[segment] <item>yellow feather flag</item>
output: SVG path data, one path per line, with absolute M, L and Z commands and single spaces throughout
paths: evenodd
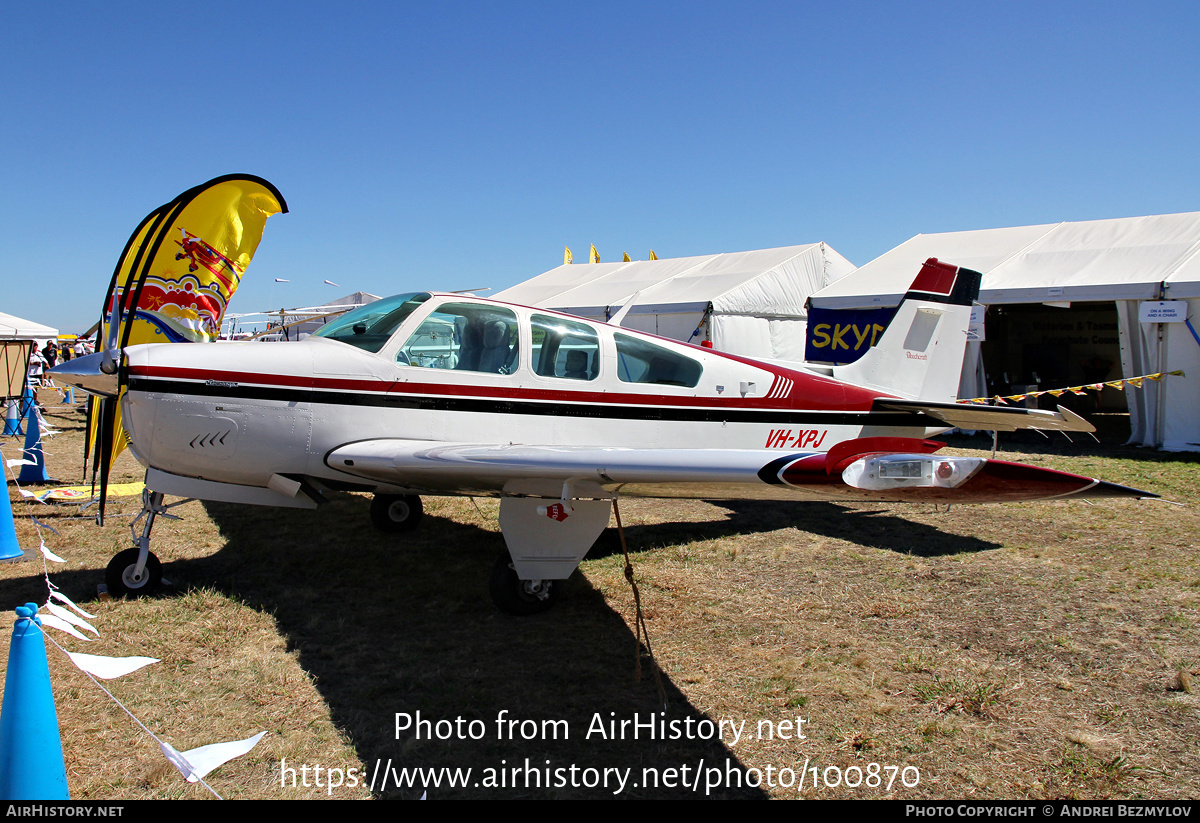
M 623 261 L 621 262 L 631 262 L 631 258 L 627 252 L 626 251 L 623 255 Z
M 281 194 L 267 181 L 247 176 L 221 177 L 184 193 L 149 216 L 134 234 L 116 270 L 105 303 L 105 315 L 111 312 L 112 294 L 115 288 L 122 309 L 119 324 L 121 346 L 152 342 L 207 342 L 217 338 L 226 308 L 261 239 L 267 218 L 287 210 Z M 101 329 L 106 332 L 111 318 L 106 316 Z
M 590 248 L 589 263 L 599 263 L 600 261 L 598 253 L 593 243 Z
M 116 319 L 118 346 L 157 342 L 208 342 L 218 338 L 225 310 L 259 244 L 268 217 L 288 210 L 280 191 L 264 179 L 248 175 L 227 175 L 190 189 L 148 215 L 130 237 L 110 281 L 97 338 L 97 351 L 108 343 L 115 293 L 120 312 Z M 118 402 L 108 400 L 93 404 L 89 419 L 89 443 L 98 443 L 97 462 L 105 486 L 108 466 L 127 445 Z M 100 455 L 99 444 L 111 443 L 111 453 Z M 102 424 L 107 435 L 96 440 Z
M 563 264 L 568 265 L 573 263 L 573 258 L 572 253 L 569 247 L 565 247 L 564 258 Z
M 649 260 L 658 260 L 657 256 L 652 248 L 649 253 Z

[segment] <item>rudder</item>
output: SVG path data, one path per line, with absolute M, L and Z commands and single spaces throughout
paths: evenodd
M 876 389 L 899 397 L 937 402 L 955 402 L 957 396 L 972 305 L 978 296 L 982 276 L 979 272 L 955 266 L 929 258 L 922 266 L 880 340 L 865 356 L 850 364 L 834 367 L 833 376 L 840 380 Z

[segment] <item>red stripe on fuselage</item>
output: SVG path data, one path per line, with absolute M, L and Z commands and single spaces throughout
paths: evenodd
M 708 397 L 577 390 L 569 387 L 543 389 L 463 384 L 426 383 L 291 375 L 140 365 L 129 367 L 131 377 L 170 379 L 200 382 L 213 381 L 252 385 L 366 393 L 434 395 L 501 399 L 655 406 L 678 406 L 710 408 L 834 411 L 869 411 L 875 399 L 886 395 L 824 378 L 797 372 L 787 372 L 795 384 L 788 398 L 746 397 Z M 761 366 L 747 359 L 748 364 Z

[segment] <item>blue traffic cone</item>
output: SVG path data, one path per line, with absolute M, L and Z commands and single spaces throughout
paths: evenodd
M 35 465 L 23 464 L 17 483 L 45 483 L 51 481 L 46 469 L 38 415 L 36 404 L 31 401 L 27 411 L 26 420 L 27 428 L 24 449 L 24 455 L 26 459 L 35 461 Z
M 20 401 L 15 398 L 11 398 L 7 403 L 5 414 L 5 420 L 3 436 L 16 436 L 22 433 L 20 427 Z
M 14 561 L 24 557 L 24 552 L 20 547 L 17 540 L 11 503 L 6 485 L 4 492 L 0 496 L 0 562 Z
M 16 608 L 17 617 L 11 642 L 2 708 L 0 712 L 0 800 L 70 800 L 60 734 L 50 681 L 45 645 L 35 603 Z
M 75 401 L 73 391 L 73 386 L 68 386 L 65 391 L 64 396 L 62 403 L 65 404 L 74 405 Z
M 22 427 L 22 423 L 29 407 L 35 405 L 32 389 L 27 384 L 17 409 L 17 427 L 15 433 L 17 435 L 25 435 L 27 431 Z

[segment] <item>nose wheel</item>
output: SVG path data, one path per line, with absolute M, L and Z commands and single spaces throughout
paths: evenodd
M 105 578 L 109 594 L 114 597 L 137 597 L 153 593 L 160 587 L 162 580 L 162 566 L 158 558 L 152 553 L 148 552 L 144 564 L 138 564 L 140 548 L 131 548 L 116 554 L 106 569 Z
M 156 555 L 149 550 L 151 532 L 157 516 L 178 520 L 178 516 L 168 513 L 168 509 L 191 502 L 190 498 L 166 505 L 162 493 L 143 489 L 142 512 L 131 522 L 130 527 L 136 546 L 116 554 L 106 568 L 105 580 L 109 594 L 113 597 L 138 597 L 151 594 L 158 590 L 162 583 L 162 565 Z M 144 519 L 144 523 L 139 534 L 138 523 Z

